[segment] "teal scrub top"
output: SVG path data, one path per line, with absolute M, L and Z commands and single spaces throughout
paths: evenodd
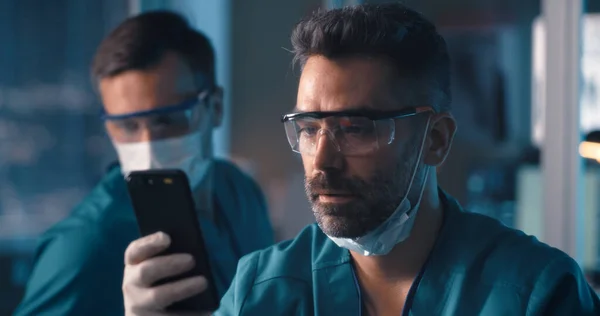
M 140 237 L 126 187 L 120 168 L 116 167 L 109 172 L 85 200 L 74 210 L 70 216 L 53 227 L 42 236 L 35 254 L 33 270 L 27 285 L 25 296 L 13 315 L 67 315 L 88 316 L 124 315 L 124 307 L 121 288 L 124 264 L 124 252 L 130 242 Z M 230 163 L 218 159 L 214 164 L 214 180 L 215 220 L 199 219 L 208 251 L 216 285 L 220 295 L 224 294 L 233 279 L 238 261 L 243 255 L 270 246 L 274 243 L 274 235 L 269 219 L 264 196 L 255 182 Z
M 402 315 L 561 315 L 600 315 L 600 303 L 597 296 L 589 286 L 576 262 L 559 250 L 548 246 L 521 232 L 507 227 L 492 218 L 463 211 L 455 200 L 440 192 L 444 206 L 444 219 L 439 236 L 426 264 L 413 285 Z M 221 306 L 215 315 L 221 316 L 240 315 L 360 315 L 362 310 L 359 287 L 356 281 L 349 251 L 339 247 L 325 236 L 317 225 L 313 224 L 305 229 L 294 239 L 251 254 L 241 259 L 232 285 L 221 301 Z

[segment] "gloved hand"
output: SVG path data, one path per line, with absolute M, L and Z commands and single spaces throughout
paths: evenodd
M 128 247 L 125 253 L 125 266 L 124 277 L 122 286 L 126 316 L 142 315 L 147 316 L 160 316 L 183 315 L 166 312 L 165 308 L 173 303 L 201 293 L 207 289 L 207 279 L 201 276 L 193 277 L 157 286 L 152 286 L 156 281 L 183 273 L 193 268 L 195 264 L 193 257 L 188 254 L 176 254 L 161 256 L 155 256 L 168 248 L 171 242 L 169 236 L 160 232 L 133 241 Z M 198 313 L 189 313 L 184 315 L 199 315 Z M 207 313 L 202 315 L 211 315 Z

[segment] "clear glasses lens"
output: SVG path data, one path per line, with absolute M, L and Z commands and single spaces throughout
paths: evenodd
M 206 115 L 206 107 L 197 105 L 188 109 L 172 112 L 151 114 L 146 116 L 132 117 L 123 119 L 107 120 L 105 122 L 106 129 L 115 141 L 125 143 L 136 142 L 144 138 L 143 133 L 149 133 L 154 140 L 176 137 L 185 135 L 200 129 Z
M 374 121 L 364 117 L 356 117 L 330 117 L 325 119 L 301 118 L 291 120 L 284 122 L 287 138 L 293 151 L 314 156 L 320 141 L 321 137 L 327 137 L 334 143 L 336 149 L 346 155 L 361 155 L 370 153 L 376 150 L 381 146 L 390 144 L 394 138 L 395 126 L 392 119 Z

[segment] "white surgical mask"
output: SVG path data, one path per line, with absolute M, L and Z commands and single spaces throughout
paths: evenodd
M 177 137 L 151 141 L 128 143 L 113 143 L 117 152 L 123 174 L 126 175 L 133 171 L 140 171 L 152 169 L 179 169 L 185 172 L 189 180 L 192 189 L 196 189 L 208 173 L 212 161 L 207 153 L 203 153 L 203 132 L 194 132 L 181 137 Z
M 429 171 L 429 167 L 425 166 L 425 175 L 420 185 L 418 198 L 413 206 L 407 197 L 411 191 L 417 170 L 419 166 L 426 137 L 429 125 L 429 119 L 428 119 L 424 135 L 410 181 L 408 185 L 407 191 L 402 200 L 396 209 L 388 219 L 376 228 L 365 235 L 357 238 L 340 238 L 329 236 L 328 237 L 339 246 L 364 256 L 378 256 L 387 254 L 399 243 L 407 239 L 411 233 L 421 201 Z

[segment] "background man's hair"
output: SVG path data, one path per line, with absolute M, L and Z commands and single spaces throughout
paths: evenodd
M 323 56 L 329 59 L 335 59 L 347 57 L 366 57 L 383 58 L 391 62 L 398 69 L 398 73 L 410 86 L 405 87 L 407 92 L 411 92 L 410 100 L 403 100 L 409 105 L 418 106 L 429 105 L 438 111 L 449 111 L 451 101 L 450 80 L 450 61 L 445 41 L 437 31 L 435 26 L 419 13 L 399 3 L 387 3 L 389 4 L 352 6 L 328 11 L 318 11 L 298 23 L 292 33 L 291 39 L 293 47 L 294 61 L 302 67 L 310 56 Z
M 109 78 L 131 70 L 145 70 L 157 65 L 167 53 L 173 52 L 179 55 L 189 66 L 194 74 L 203 80 L 197 84 L 215 84 L 215 56 L 213 48 L 208 38 L 203 34 L 192 28 L 182 16 L 169 11 L 151 11 L 127 19 L 109 34 L 102 42 L 97 51 L 92 64 L 92 76 L 95 83 L 104 78 Z

